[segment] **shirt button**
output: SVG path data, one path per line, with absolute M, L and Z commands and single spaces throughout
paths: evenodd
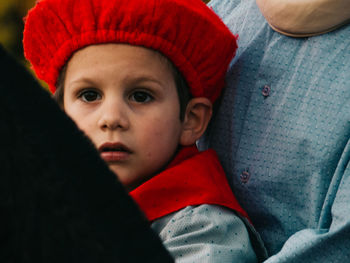
M 270 94 L 271 88 L 267 85 L 265 85 L 262 89 L 262 94 L 264 97 L 268 97 Z
M 242 183 L 247 183 L 249 181 L 250 177 L 249 169 L 246 169 L 241 173 L 240 178 Z

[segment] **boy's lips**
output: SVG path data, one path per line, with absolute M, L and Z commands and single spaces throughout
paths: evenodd
M 98 149 L 102 158 L 103 159 L 107 162 L 116 162 L 125 161 L 129 158 L 131 153 L 132 153 L 126 146 L 120 143 L 116 143 L 109 142 L 102 144 Z

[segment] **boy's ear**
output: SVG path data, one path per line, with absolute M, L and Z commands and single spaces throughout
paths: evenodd
M 180 139 L 180 144 L 184 146 L 188 146 L 192 145 L 202 136 L 206 129 L 211 118 L 212 114 L 212 104 L 210 100 L 204 97 L 197 97 L 199 98 L 194 98 L 190 100 L 186 108 L 183 124 L 183 128 L 182 133 Z

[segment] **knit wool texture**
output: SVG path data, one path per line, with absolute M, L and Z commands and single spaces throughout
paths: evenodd
M 107 43 L 123 43 L 146 47 L 160 52 L 173 62 L 185 78 L 194 97 L 208 97 L 213 103 L 220 94 L 225 82 L 225 77 L 229 63 L 234 56 L 237 48 L 236 36 L 233 35 L 216 14 L 200 0 L 89 0 L 41 0 L 29 12 L 25 20 L 24 37 L 23 41 L 25 56 L 31 63 L 34 70 L 38 77 L 48 83 L 51 92 L 55 92 L 57 79 L 62 68 L 76 51 L 89 45 Z

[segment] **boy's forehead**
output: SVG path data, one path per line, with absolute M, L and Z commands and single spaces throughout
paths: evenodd
M 78 50 L 74 51 L 70 58 L 68 59 L 67 64 L 71 61 L 73 57 L 78 57 L 83 60 L 87 53 L 91 53 L 95 55 L 97 61 L 98 59 L 98 53 L 102 53 L 106 52 L 111 54 L 117 50 L 131 50 L 131 52 L 121 52 L 121 54 L 127 56 L 132 55 L 130 58 L 137 56 L 147 57 L 152 60 L 156 60 L 168 66 L 175 67 L 172 61 L 167 57 L 157 50 L 143 46 L 124 43 L 103 43 L 99 44 L 93 44 L 85 46 Z
M 106 74 L 111 71 L 111 76 L 116 79 L 120 77 L 124 79 L 125 82 L 148 81 L 158 82 L 161 84 L 169 83 L 169 81 L 174 81 L 174 73 L 172 68 L 173 66 L 169 60 L 158 52 L 151 49 L 138 46 L 121 44 L 101 44 L 99 45 L 91 45 L 76 51 L 67 64 L 67 71 L 66 73 L 69 80 L 74 81 L 85 79 L 102 78 L 102 79 L 107 76 L 99 75 L 102 71 Z

